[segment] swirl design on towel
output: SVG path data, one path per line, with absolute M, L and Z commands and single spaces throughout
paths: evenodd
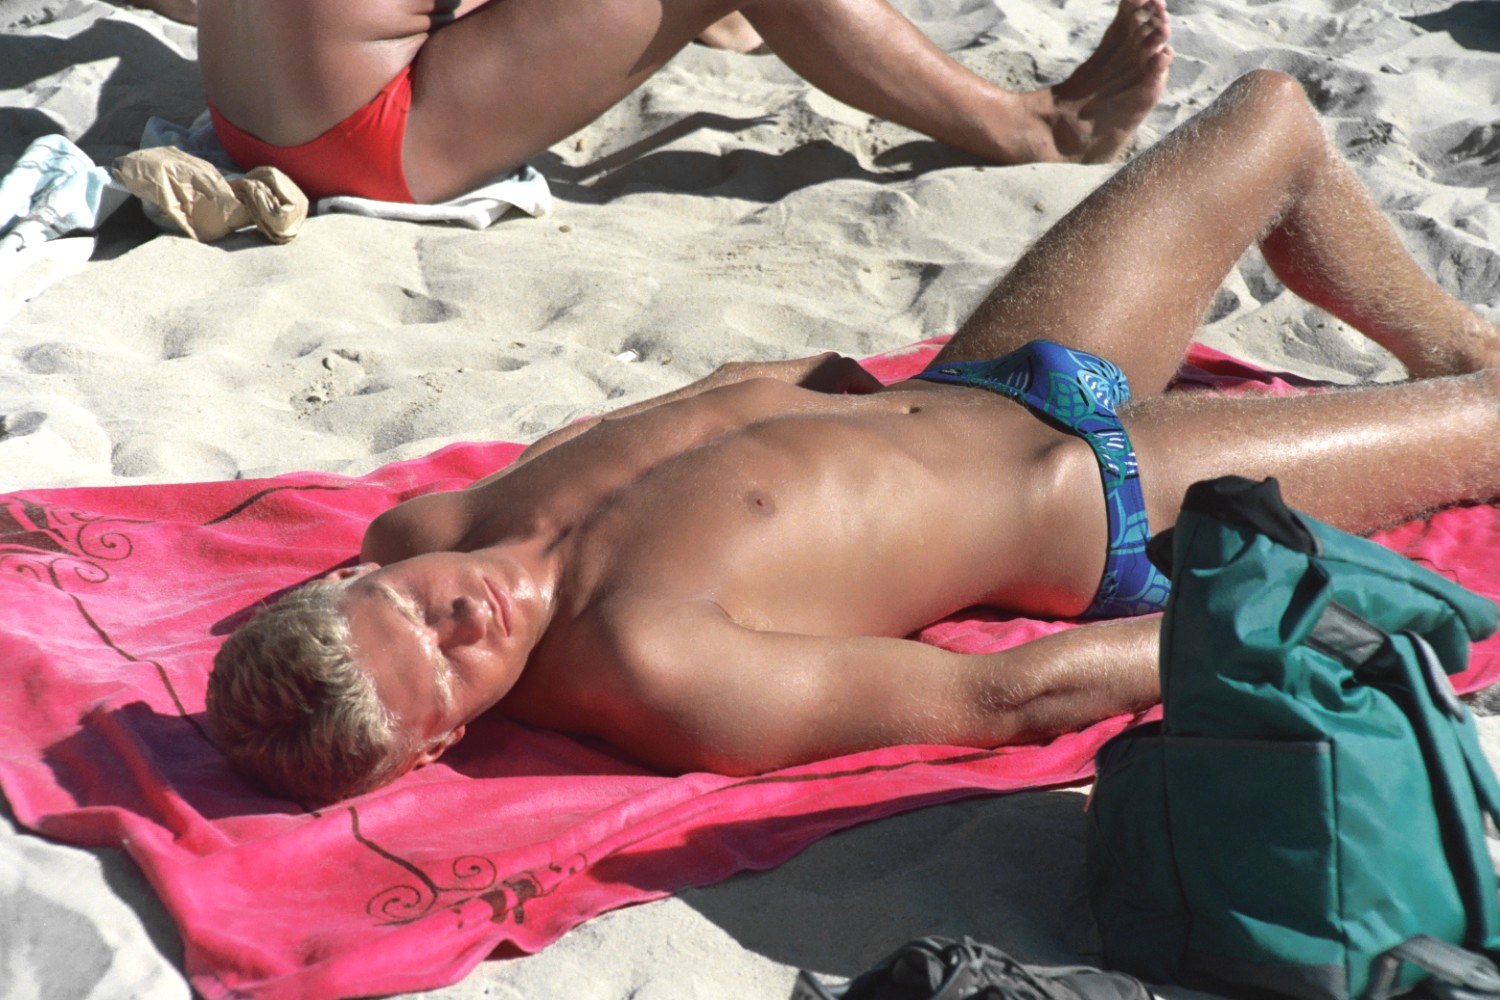
M 565 864 L 551 863 L 540 869 L 524 869 L 502 880 L 493 861 L 481 855 L 460 855 L 449 862 L 450 884 L 441 884 L 419 865 L 386 849 L 361 831 L 359 814 L 355 806 L 348 806 L 352 838 L 365 848 L 406 872 L 412 880 L 384 886 L 367 900 L 364 912 L 382 926 L 398 926 L 415 922 L 437 908 L 455 908 L 479 898 L 491 909 L 491 922 L 502 923 L 511 919 L 518 925 L 526 922 L 525 906 L 529 901 L 551 895 L 572 876 L 589 868 L 589 859 L 581 853 L 572 855 Z
M 0 501 L 0 572 L 15 573 L 66 592 L 68 583 L 75 581 L 95 585 L 109 581 L 111 574 L 101 563 L 128 559 L 135 549 L 129 536 L 116 527 L 122 524 L 140 524 L 146 521 L 89 514 L 67 508 L 42 506 L 12 495 Z

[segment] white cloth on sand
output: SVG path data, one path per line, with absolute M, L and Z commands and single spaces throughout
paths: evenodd
M 109 174 L 65 136 L 51 133 L 32 142 L 0 182 L 0 279 L 0 324 L 9 319 L 22 305 L 55 282 L 81 269 L 90 257 L 96 242 L 90 237 L 57 239 L 69 233 L 95 230 L 129 195 L 113 182 Z

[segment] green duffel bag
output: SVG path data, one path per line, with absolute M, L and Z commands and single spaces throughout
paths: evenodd
M 1174 580 L 1160 639 L 1164 719 L 1124 732 L 1100 749 L 1088 823 L 1089 888 L 1107 965 L 1160 984 L 1169 982 L 1241 996 L 1269 995 L 1320 1000 L 1379 999 L 1425 982 L 1458 997 L 1500 996 L 1500 975 L 1484 953 L 1500 946 L 1496 876 L 1485 844 L 1485 815 L 1500 818 L 1500 787 L 1480 749 L 1474 724 L 1446 677 L 1465 668 L 1469 643 L 1495 631 L 1494 604 L 1378 545 L 1300 515 L 1283 505 L 1276 482 L 1228 477 L 1191 486 L 1176 528 L 1152 541 L 1153 556 Z

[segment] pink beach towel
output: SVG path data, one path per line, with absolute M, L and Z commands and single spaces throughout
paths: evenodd
M 740 780 L 706 773 L 664 777 L 603 747 L 496 718 L 481 720 L 452 754 L 383 790 L 316 812 L 250 791 L 203 734 L 204 687 L 212 655 L 226 633 L 262 598 L 351 560 L 373 515 L 414 494 L 462 485 L 514 459 L 519 445 L 462 444 L 358 478 L 302 473 L 264 481 L 23 492 L 0 497 L 0 701 L 8 714 L 0 733 L 0 785 L 22 824 L 63 841 L 124 848 L 136 860 L 181 928 L 188 977 L 206 997 L 329 997 L 425 989 L 455 981 L 495 949 L 535 951 L 594 914 L 780 863 L 816 839 L 850 825 L 954 798 L 1084 781 L 1096 747 L 1136 719 L 1118 717 L 1046 744 L 987 751 L 938 746 L 894 747 Z M 1451 510 L 1382 535 L 1380 540 L 1492 597 L 1500 596 L 1500 506 Z M 923 639 L 968 652 L 999 649 L 1065 625 L 970 612 L 925 629 Z M 1183 381 L 1286 393 L 1288 383 L 1199 349 Z M 1500 676 L 1500 641 L 1480 643 L 1459 686 L 1469 691 Z M 869 364 L 886 381 L 918 370 L 936 348 L 931 343 Z

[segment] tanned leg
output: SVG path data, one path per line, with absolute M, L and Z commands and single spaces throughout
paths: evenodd
M 760 0 L 741 7 L 771 49 L 809 82 L 840 100 L 996 162 L 1008 163 L 1061 160 L 1103 162 L 1115 157 L 1162 95 L 1172 54 L 1166 43 L 1170 32 L 1165 0 L 1121 0 L 1097 51 L 1059 85 L 1023 95 L 1004 90 L 964 69 L 883 0 L 825 0 L 819 3 Z
M 1353 175 L 1329 145 L 1299 90 L 1270 81 L 1258 84 L 1282 117 L 1276 132 L 1293 143 L 1287 196 L 1260 243 L 1268 263 L 1291 290 L 1340 317 L 1394 353 L 1420 381 L 1396 385 L 1330 391 L 1293 398 L 1226 397 L 1210 393 L 1180 393 L 1145 399 L 1127 409 L 1125 421 L 1139 457 L 1150 524 L 1158 531 L 1174 522 L 1185 488 L 1196 480 L 1232 473 L 1255 478 L 1276 475 L 1289 504 L 1348 531 L 1367 532 L 1454 502 L 1500 497 L 1500 367 L 1500 331 L 1443 291 L 1417 266 Z
M 1296 81 L 1281 74 L 1260 70 L 1239 80 L 1216 103 L 1116 174 L 1042 237 L 984 301 L 940 356 L 946 360 L 996 356 L 1040 336 L 1101 354 L 1123 367 L 1137 398 L 1160 392 L 1174 374 L 1220 283 L 1246 249 L 1258 240 L 1270 266 L 1293 291 L 1336 314 L 1389 349 L 1417 375 L 1457 373 L 1500 363 L 1495 328 L 1448 295 L 1421 271 L 1347 166 L 1336 155 Z
M 1173 524 L 1188 484 L 1228 473 L 1255 478 L 1276 475 L 1288 504 L 1348 531 L 1364 532 L 1402 521 L 1453 502 L 1500 498 L 1500 368 L 1476 373 L 1382 386 L 1334 390 L 1297 397 L 1232 397 L 1204 392 L 1171 393 L 1133 404 L 1124 419 L 1137 453 L 1150 528 L 1156 532 Z
M 496 0 L 430 36 L 414 62 L 414 101 L 406 137 L 405 158 L 409 184 L 420 201 L 446 198 L 526 159 L 575 131 L 615 104 L 714 22 L 738 8 L 776 53 L 808 81 L 841 100 L 998 163 L 1050 160 L 1102 161 L 1114 157 L 1161 95 L 1171 58 L 1165 0 L 1122 0 L 1098 50 L 1063 84 L 1027 95 L 1010 92 L 974 74 L 949 57 L 883 0 Z
M 1262 70 L 1237 82 L 1215 105 L 1120 172 L 1053 228 L 1017 264 L 944 351 L 944 358 L 993 357 L 1038 336 L 1102 354 L 1124 367 L 1137 398 L 1125 415 L 1140 462 L 1150 524 L 1158 531 L 1174 521 L 1185 487 L 1195 480 L 1228 473 L 1281 479 L 1288 502 L 1348 530 L 1367 530 L 1451 501 L 1493 498 L 1500 486 L 1500 331 L 1444 292 L 1417 266 L 1346 165 L 1337 157 L 1295 80 Z M 1297 293 L 1334 313 L 1388 348 L 1418 376 L 1473 374 L 1394 386 L 1332 392 L 1297 398 L 1228 398 L 1204 393 L 1161 396 L 1222 279 L 1245 249 L 1258 240 L 1271 268 Z

